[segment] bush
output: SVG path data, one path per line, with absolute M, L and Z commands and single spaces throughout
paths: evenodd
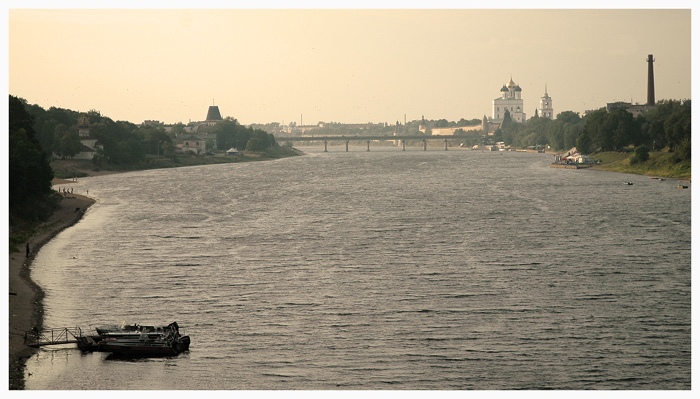
M 678 145 L 674 153 L 674 160 L 676 163 L 680 162 L 684 160 L 691 160 L 691 145 L 690 140 L 685 140 L 680 144 Z
M 634 152 L 634 156 L 630 159 L 630 164 L 641 163 L 646 162 L 649 158 L 649 150 L 647 146 L 645 145 L 641 145 L 637 147 L 636 147 Z

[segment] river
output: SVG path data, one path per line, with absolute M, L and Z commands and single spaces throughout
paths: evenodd
M 177 322 L 193 341 L 189 352 L 168 359 L 114 360 L 105 353 L 83 353 L 71 346 L 40 349 L 27 363 L 26 388 L 31 390 L 200 389 L 213 390 L 340 390 L 691 389 L 691 190 L 676 189 L 677 181 L 606 172 L 549 168 L 551 154 L 409 148 L 406 152 L 391 147 L 353 148 L 347 153 L 343 145 L 323 153 L 323 147 L 309 148 L 306 156 L 271 161 L 153 170 L 84 178 L 72 187 L 97 199 L 78 224 L 64 231 L 38 252 L 31 276 L 45 291 L 45 327 L 86 327 L 127 322 L 150 324 Z

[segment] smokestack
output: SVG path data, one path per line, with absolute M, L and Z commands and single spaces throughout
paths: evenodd
M 649 54 L 647 59 L 648 65 L 648 80 L 647 101 L 647 105 L 651 106 L 655 105 L 654 79 L 653 64 L 654 61 L 653 54 Z

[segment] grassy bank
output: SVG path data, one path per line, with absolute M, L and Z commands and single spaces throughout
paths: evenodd
M 259 161 L 281 158 L 300 155 L 295 149 L 283 147 L 269 149 L 260 153 L 242 153 L 238 156 L 226 156 L 222 154 L 212 155 L 206 155 L 178 154 L 174 157 L 148 155 L 144 161 L 127 165 L 121 165 L 103 164 L 98 166 L 89 160 L 55 160 L 51 162 L 55 177 L 63 179 L 78 177 L 93 176 L 108 173 L 155 169 L 203 165 Z
M 618 172 L 662 177 L 688 179 L 691 179 L 691 160 L 678 161 L 673 153 L 663 152 L 649 152 L 649 159 L 645 162 L 632 165 L 630 160 L 634 154 L 633 152 L 601 152 L 592 154 L 593 158 L 601 163 L 593 168 L 596 169 Z

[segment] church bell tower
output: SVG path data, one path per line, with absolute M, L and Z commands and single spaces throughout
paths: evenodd
M 545 84 L 545 92 L 540 101 L 539 112 L 539 117 L 545 117 L 550 119 L 554 119 L 554 115 L 552 101 L 551 97 L 547 94 L 547 87 Z

